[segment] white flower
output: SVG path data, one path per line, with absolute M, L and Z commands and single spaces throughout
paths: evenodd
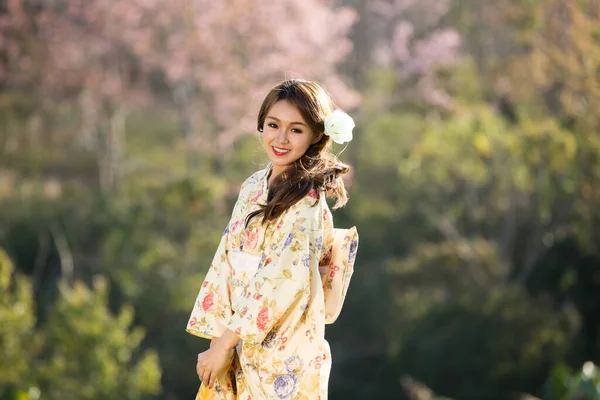
M 324 124 L 325 126 L 325 134 L 331 137 L 333 141 L 339 144 L 342 144 L 346 142 L 350 142 L 353 138 L 352 131 L 355 126 L 353 119 L 346 113 L 340 110 L 335 110 L 325 118 Z

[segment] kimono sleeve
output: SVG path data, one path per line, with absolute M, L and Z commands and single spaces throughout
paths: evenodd
M 230 266 L 227 258 L 226 247 L 228 236 L 227 229 L 222 237 L 208 272 L 198 294 L 186 328 L 187 332 L 194 335 L 209 339 L 221 336 L 227 328 L 232 313 L 227 279 L 230 274 Z
M 295 307 L 301 307 L 307 304 L 310 296 L 310 274 L 311 264 L 316 270 L 319 256 L 314 254 L 318 248 L 315 244 L 321 233 L 320 215 L 322 211 L 320 206 L 312 207 L 307 200 L 301 200 L 300 205 L 290 208 L 279 221 L 270 248 L 264 253 L 257 273 L 247 287 L 245 293 L 237 302 L 234 307 L 235 312 L 229 324 L 229 329 L 234 332 L 245 342 L 259 344 L 283 316 Z
M 356 228 L 355 227 L 348 229 L 333 229 L 333 243 L 331 251 L 331 259 L 328 269 L 323 277 L 323 288 L 325 304 L 325 323 L 330 324 L 334 322 L 340 314 L 354 269 L 354 265 L 358 243 L 358 234 Z
M 229 237 L 229 231 L 234 218 L 239 212 L 247 196 L 246 190 L 255 179 L 256 174 L 249 178 L 241 185 L 239 195 L 233 210 L 231 219 L 223 234 L 204 281 L 200 289 L 186 327 L 186 331 L 191 334 L 209 339 L 221 336 L 227 328 L 232 312 L 228 281 L 231 274 L 231 266 L 228 257 L 227 248 Z

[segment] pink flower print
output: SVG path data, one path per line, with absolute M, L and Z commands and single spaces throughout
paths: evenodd
M 246 239 L 244 243 L 244 249 L 247 249 L 252 250 L 256 248 L 258 240 L 258 234 L 257 230 L 247 230 L 246 233 Z
M 280 342 L 282 343 L 280 347 L 278 349 L 279 351 L 283 351 L 286 347 L 285 343 L 287 342 L 288 338 L 286 337 L 281 337 L 281 338 Z
M 336 273 L 336 272 L 340 270 L 340 268 L 339 266 L 334 264 L 330 268 L 330 276 L 331 278 L 335 277 Z
M 257 326 L 260 331 L 264 331 L 268 321 L 268 309 L 264 306 L 259 312 L 258 317 L 256 323 Z
M 197 318 L 194 316 L 189 322 L 189 326 L 192 327 L 194 327 L 195 326 L 197 322 Z
M 202 307 L 205 312 L 209 309 L 214 305 L 214 303 L 213 299 L 214 295 L 213 293 L 209 293 L 203 300 L 202 303 Z
M 260 190 L 256 195 L 256 196 L 250 199 L 251 203 L 256 203 L 257 201 L 263 193 L 262 194 L 262 190 Z
M 231 231 L 235 231 L 238 226 L 240 225 L 241 221 L 240 222 L 239 220 L 234 222 L 231 228 Z

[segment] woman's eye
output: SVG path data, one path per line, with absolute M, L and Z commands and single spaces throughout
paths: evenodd
M 294 128 L 292 131 L 296 133 L 297 133 L 301 134 L 302 132 L 300 129 Z
M 269 123 L 268 125 L 271 129 L 272 128 L 276 129 L 277 127 L 277 125 L 273 123 Z

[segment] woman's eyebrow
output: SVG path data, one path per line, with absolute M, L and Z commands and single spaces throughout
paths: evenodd
M 281 122 L 281 120 L 275 117 L 269 115 L 265 118 L 270 118 L 279 122 Z M 292 122 L 289 124 L 296 124 L 306 126 L 306 124 L 302 122 Z

